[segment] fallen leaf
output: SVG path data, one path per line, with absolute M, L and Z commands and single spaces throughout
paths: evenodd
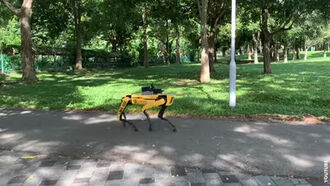
M 37 158 L 37 156 L 22 156 L 21 159 L 33 159 Z

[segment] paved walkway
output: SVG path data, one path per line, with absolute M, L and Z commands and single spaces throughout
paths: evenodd
M 89 185 L 94 186 L 145 186 L 171 186 L 169 185 L 178 186 L 251 186 L 300 186 L 323 185 L 321 181 L 316 179 L 305 179 L 289 177 L 261 176 L 253 176 L 245 174 L 235 174 L 219 170 L 213 168 L 207 169 L 201 169 L 197 167 L 167 166 L 163 166 L 140 164 L 131 162 L 115 161 L 111 161 L 87 158 L 88 159 L 74 159 L 61 156 L 51 157 L 32 153 L 8 151 L 3 150 L 0 154 L 0 185 L 6 185 L 11 186 L 15 185 L 30 186 L 55 185 L 60 186 L 70 185 L 77 186 Z
M 269 123 L 257 121 L 249 122 L 183 117 L 185 118 L 168 118 L 178 127 L 178 132 L 173 134 L 164 121 L 153 118 L 154 129 L 151 133 L 147 131 L 147 122 L 143 120 L 141 116 L 129 116 L 141 131 L 136 133 L 130 128 L 125 128 L 116 120 L 115 116 L 100 112 L 74 112 L 18 110 L 0 109 L 0 185 L 8 184 L 15 185 L 37 185 L 41 183 L 45 185 L 71 185 L 137 185 L 141 184 L 158 185 L 218 185 L 226 184 L 237 185 L 283 185 L 284 181 L 288 185 L 321 185 L 324 171 L 324 161 L 330 162 L 330 125 L 289 125 L 281 123 Z M 253 175 L 269 175 L 267 176 L 251 176 Z

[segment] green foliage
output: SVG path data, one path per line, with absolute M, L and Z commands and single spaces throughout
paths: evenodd
M 180 52 L 187 54 L 191 61 L 198 61 L 200 50 L 200 28 L 198 7 L 195 0 L 106 0 L 43 0 L 34 2 L 32 20 L 33 42 L 33 50 L 39 51 L 45 48 L 50 50 L 63 49 L 73 54 L 75 49 L 75 13 L 79 9 L 81 13 L 81 22 L 82 26 L 81 33 L 83 37 L 83 49 L 89 50 L 119 53 L 127 55 L 127 59 L 131 59 L 130 64 L 142 64 L 143 58 L 142 27 L 142 12 L 146 10 L 148 27 L 147 31 L 149 60 L 152 65 L 164 64 L 164 59 L 169 60 L 173 63 L 175 59 L 176 39 L 180 32 Z M 251 47 L 252 36 L 256 36 L 260 29 L 261 8 L 267 7 L 270 14 L 269 29 L 272 34 L 272 43 L 278 43 L 287 44 L 292 47 L 303 47 L 304 44 L 320 48 L 330 42 L 326 24 L 329 19 L 330 0 L 291 0 L 287 1 L 267 0 L 240 0 L 238 9 L 237 49 L 245 48 L 249 43 Z M 213 27 L 212 23 L 218 18 L 219 33 L 217 37 L 217 49 L 226 50 L 230 47 L 230 0 L 209 0 L 209 20 L 208 18 L 209 30 Z M 19 20 L 4 6 L 0 3 L 0 48 L 12 45 L 20 45 Z M 12 0 L 13 5 L 20 8 L 22 0 Z M 216 17 L 223 11 L 223 16 Z M 288 33 L 283 31 L 289 29 Z
M 9 20 L 7 25 L 6 26 L 0 27 L 0 49 L 2 49 L 6 47 L 4 46 L 15 45 L 20 45 L 20 35 L 19 26 L 17 20 L 18 19 L 14 17 Z

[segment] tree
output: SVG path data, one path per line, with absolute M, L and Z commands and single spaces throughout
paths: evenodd
M 224 24 L 227 22 L 224 20 L 226 16 L 229 17 L 227 13 L 229 13 L 230 1 L 228 0 L 209 0 L 208 5 L 208 11 L 207 15 L 209 30 L 208 35 L 209 49 L 208 54 L 209 52 L 209 61 L 210 71 L 211 73 L 215 71 L 214 64 L 216 56 L 216 42 L 217 36 L 219 32 L 219 28 L 220 24 Z
M 266 0 L 246 0 L 245 2 L 246 8 L 252 10 L 259 9 L 261 19 L 260 24 L 262 46 L 262 50 L 264 59 L 264 73 L 268 74 L 272 73 L 271 66 L 271 42 L 274 36 L 279 33 L 291 29 L 294 22 L 298 19 L 302 17 L 306 10 L 306 6 L 305 1 L 297 0 L 288 1 Z
M 145 6 L 142 11 L 143 30 L 143 56 L 144 54 L 143 63 L 145 68 L 148 68 L 149 67 L 148 54 L 147 36 L 147 12 Z
M 10 11 L 20 19 L 21 42 L 21 46 L 22 50 L 21 54 L 22 58 L 22 80 L 26 82 L 30 82 L 32 83 L 38 81 L 34 67 L 34 62 L 32 46 L 32 42 L 31 21 L 33 4 L 33 0 L 23 0 L 23 2 L 21 6 L 21 8 L 17 8 L 6 0 L 0 0 L 0 2 L 6 6 Z
M 208 50 L 209 52 L 208 39 L 208 29 L 207 25 L 208 15 L 208 0 L 201 0 L 197 0 L 198 4 L 199 11 L 201 20 L 201 38 L 202 42 L 201 61 L 201 69 L 200 82 L 203 83 L 209 83 L 210 81 L 210 76 L 209 59 Z
M 72 2 L 73 12 L 75 13 L 73 13 L 75 33 L 75 52 L 76 56 L 75 61 L 75 68 L 78 70 L 82 70 L 82 44 L 83 42 L 81 18 L 82 18 L 82 1 L 80 0 L 73 0 Z
M 75 65 L 76 70 L 82 70 L 83 66 L 82 49 L 85 37 L 84 33 L 86 25 L 86 21 L 82 20 L 83 16 L 86 20 L 88 9 L 89 8 L 85 7 L 87 3 L 91 4 L 92 2 L 94 7 L 96 2 L 97 1 L 81 0 L 59 0 L 55 1 L 49 0 L 45 0 L 41 1 L 36 1 L 35 7 L 36 7 L 35 15 L 33 18 L 34 22 L 34 26 L 38 33 L 46 34 L 44 40 L 55 39 L 64 32 L 68 33 L 72 37 L 68 40 L 74 43 Z M 92 7 L 92 5 L 89 6 Z
M 170 62 L 170 58 L 172 54 L 172 46 L 174 42 L 176 60 L 174 61 L 178 64 L 180 64 L 180 53 L 181 27 L 186 24 L 189 19 L 188 18 L 187 14 L 190 13 L 190 5 L 185 1 L 179 0 L 175 1 L 169 0 L 159 0 L 153 4 L 150 15 L 152 18 L 152 30 L 153 34 L 160 42 L 160 48 L 163 54 L 164 63 L 169 64 Z
M 327 51 L 329 50 L 330 38 L 330 29 L 329 24 L 328 22 L 322 30 L 322 33 L 320 39 L 320 43 L 322 43 L 324 52 L 324 57 L 327 57 Z

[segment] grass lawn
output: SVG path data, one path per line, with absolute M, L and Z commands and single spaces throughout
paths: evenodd
M 277 62 L 272 65 L 273 75 L 262 75 L 263 68 L 262 64 L 252 64 L 238 65 L 237 98 L 237 108 L 231 110 L 228 105 L 228 79 L 229 65 L 216 65 L 217 73 L 213 75 L 211 84 L 203 85 L 198 83 L 200 68 L 199 64 L 180 65 L 152 67 L 148 69 L 140 68 L 124 69 L 100 72 L 90 72 L 83 74 L 45 73 L 39 73 L 40 82 L 36 84 L 5 84 L 20 78 L 20 74 L 11 74 L 10 77 L 0 79 L 4 85 L 0 85 L 0 107 L 15 108 L 59 109 L 68 110 L 74 109 L 83 110 L 103 110 L 116 113 L 119 106 L 121 97 L 126 94 L 139 93 L 141 87 L 153 84 L 157 87 L 164 88 L 166 93 L 175 95 L 174 105 L 170 107 L 167 113 L 178 114 L 217 116 L 267 114 L 303 115 L 308 114 L 330 118 L 330 58 L 322 58 L 320 53 L 311 53 L 309 61 L 297 61 L 286 64 Z M 130 111 L 136 111 L 138 107 L 133 107 Z

